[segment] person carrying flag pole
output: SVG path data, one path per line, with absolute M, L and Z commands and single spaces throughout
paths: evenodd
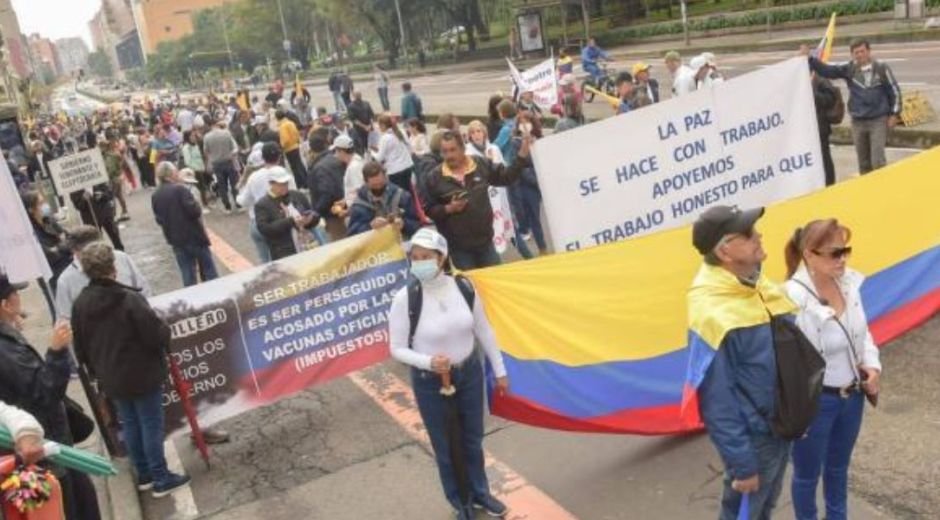
M 761 272 L 761 265 L 766 257 L 755 223 L 764 213 L 763 207 L 744 211 L 735 207 L 715 206 L 703 212 L 693 226 L 693 245 L 703 257 L 703 263 L 688 293 L 690 358 L 682 405 L 683 417 L 687 409 L 697 403 L 706 428 L 726 467 L 719 520 L 736 520 L 744 507 L 748 519 L 770 519 L 780 493 L 792 443 L 774 434 L 767 417 L 774 413 L 777 371 L 770 316 L 793 314 L 796 308 L 779 287 L 769 281 Z

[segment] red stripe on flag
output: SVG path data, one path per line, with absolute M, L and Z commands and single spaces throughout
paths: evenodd
M 920 297 L 883 315 L 869 325 L 876 343 L 880 346 L 896 339 L 905 333 L 927 321 L 940 309 L 940 287 Z

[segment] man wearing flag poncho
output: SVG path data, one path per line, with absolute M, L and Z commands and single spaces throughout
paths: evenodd
M 763 208 L 742 211 L 735 207 L 717 206 L 706 210 L 693 225 L 693 244 L 705 260 L 688 293 L 690 362 L 683 399 L 683 410 L 698 403 L 700 413 L 711 438 L 726 466 L 726 472 L 720 519 L 734 520 L 742 507 L 742 497 L 746 495 L 749 504 L 747 517 L 753 519 L 769 519 L 780 492 L 790 450 L 791 442 L 774 436 L 767 418 L 774 413 L 777 372 L 769 314 L 778 315 L 794 312 L 795 308 L 782 291 L 761 273 L 761 264 L 766 257 L 755 223 L 764 213 Z

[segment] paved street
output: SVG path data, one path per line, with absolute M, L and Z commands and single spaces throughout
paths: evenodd
M 232 434 L 232 443 L 214 448 L 212 468 L 208 472 L 186 438 L 171 442 L 168 459 L 195 477 L 191 489 L 161 500 L 142 497 L 146 518 L 291 519 L 356 519 L 378 517 L 392 519 L 448 519 L 449 511 L 441 497 L 434 463 L 407 389 L 407 371 L 391 361 L 362 372 L 302 393 L 274 405 L 246 413 L 221 425 Z M 716 514 L 720 490 L 720 460 L 705 436 L 651 437 L 567 434 L 489 419 L 485 444 L 491 455 L 490 474 L 495 488 L 517 506 L 512 518 L 645 519 L 712 518 Z M 882 355 L 887 377 L 882 408 L 868 412 L 851 481 L 853 519 L 928 518 L 940 505 L 930 485 L 938 479 L 936 431 L 938 391 L 927 378 L 938 369 L 930 347 L 940 335 L 940 321 L 936 321 L 890 346 Z M 173 257 L 150 213 L 149 192 L 139 191 L 128 196 L 132 219 L 122 232 L 127 248 L 159 294 L 182 286 Z M 481 113 L 489 94 L 508 85 L 502 72 L 469 73 L 422 77 L 414 82 L 429 112 Z M 916 46 L 884 46 L 877 51 L 888 58 L 902 82 L 940 96 L 937 44 Z M 225 215 L 218 211 L 206 216 L 206 224 L 215 235 L 252 263 L 257 261 L 244 214 Z M 790 53 L 721 56 L 720 64 L 731 75 L 737 75 L 787 57 Z M 838 146 L 834 150 L 840 179 L 848 179 L 855 170 L 854 153 Z M 97 104 L 79 95 L 68 107 L 93 109 Z M 787 489 L 781 500 L 781 518 L 792 517 Z M 909 150 L 889 150 L 889 160 L 898 161 L 914 152 Z M 607 109 L 596 102 L 588 115 L 604 117 Z M 318 103 L 326 102 L 322 88 L 313 92 Z M 891 458 L 888 470 L 880 462 Z M 223 274 L 230 269 L 220 262 Z M 359 85 L 367 93 L 371 85 Z M 661 77 L 662 66 L 653 70 Z

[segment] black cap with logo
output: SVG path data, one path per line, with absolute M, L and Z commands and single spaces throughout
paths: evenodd
M 752 229 L 757 220 L 761 218 L 765 211 L 763 207 L 746 210 L 742 210 L 735 206 L 714 206 L 702 213 L 695 222 L 693 226 L 693 245 L 702 255 L 706 255 L 714 249 L 725 235 L 738 233 L 745 233 Z

